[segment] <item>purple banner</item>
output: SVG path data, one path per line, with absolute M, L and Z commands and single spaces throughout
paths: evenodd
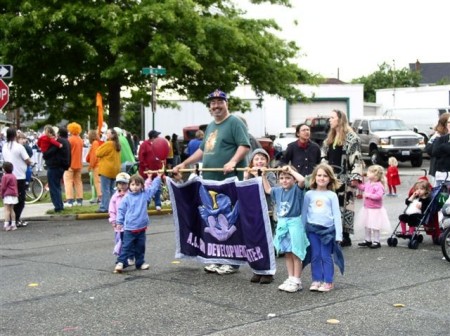
M 169 178 L 167 178 L 175 225 L 176 241 L 176 258 L 195 258 L 204 263 L 213 263 L 239 265 L 248 263 L 254 272 L 258 274 L 274 274 L 276 267 L 274 250 L 269 216 L 261 178 L 256 178 L 245 181 L 239 181 L 235 178 L 230 178 L 223 181 L 202 180 L 201 178 L 196 177 L 182 184 L 178 184 Z

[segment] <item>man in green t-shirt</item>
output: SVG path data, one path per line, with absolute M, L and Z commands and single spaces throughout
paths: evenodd
M 235 168 L 243 168 L 247 166 L 246 156 L 249 151 L 250 143 L 247 129 L 243 122 L 238 118 L 229 113 L 227 95 L 219 90 L 217 90 L 208 95 L 210 113 L 214 119 L 207 127 L 204 137 L 199 149 L 195 152 L 183 162 L 173 168 L 175 172 L 199 161 L 203 161 L 203 168 L 218 168 L 223 170 L 214 172 L 206 171 L 202 173 L 204 179 L 217 180 L 223 180 L 229 177 L 236 176 L 241 180 L 243 177 L 243 172 L 235 171 Z
M 204 179 L 215 180 L 223 180 L 226 178 L 236 176 L 242 180 L 244 172 L 235 170 L 235 168 L 243 168 L 247 166 L 247 161 L 246 156 L 250 148 L 250 144 L 248 131 L 242 120 L 234 116 L 229 113 L 227 95 L 220 90 L 216 90 L 208 95 L 209 107 L 211 115 L 214 119 L 206 128 L 203 140 L 199 148 L 183 162 L 173 168 L 174 173 L 178 173 L 179 169 L 183 169 L 194 163 L 201 161 L 203 162 L 203 168 L 218 168 L 222 170 L 218 171 L 203 171 L 202 175 Z M 239 265 L 224 265 L 213 264 L 203 267 L 207 273 L 229 274 L 235 273 L 239 269 Z

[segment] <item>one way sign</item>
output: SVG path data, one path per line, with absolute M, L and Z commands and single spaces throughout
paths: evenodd
M 0 78 L 12 78 L 13 76 L 13 66 L 11 65 L 0 65 Z

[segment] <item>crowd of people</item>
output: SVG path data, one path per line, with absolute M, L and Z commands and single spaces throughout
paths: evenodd
M 149 221 L 146 210 L 153 198 L 156 209 L 161 210 L 162 167 L 173 167 L 173 176 L 181 177 L 180 171 L 201 161 L 203 168 L 221 168 L 220 171 L 202 171 L 203 179 L 221 181 L 229 177 L 236 177 L 240 180 L 254 178 L 261 174 L 268 207 L 272 214 L 271 223 L 274 245 L 278 254 L 285 256 L 288 277 L 278 288 L 283 291 L 294 292 L 302 290 L 301 273 L 304 265 L 311 263 L 312 273 L 311 291 L 327 292 L 334 288 L 334 262 L 343 270 L 343 255 L 341 247 L 351 246 L 355 223 L 354 198 L 357 191 L 362 192 L 363 206 L 356 218 L 356 225 L 365 226 L 365 241 L 357 245 L 361 247 L 380 248 L 380 231 L 390 227 L 382 196 L 397 196 L 396 186 L 400 184 L 397 159 L 390 157 L 387 172 L 379 165 L 370 166 L 364 175 L 359 138 L 349 125 L 346 114 L 338 110 L 331 111 L 329 120 L 330 128 L 321 148 L 310 139 L 310 128 L 304 123 L 296 127 L 297 140 L 290 143 L 279 163 L 282 167 L 277 176 L 269 169 L 271 157 L 252 137 L 244 120 L 229 113 L 227 93 L 217 90 L 208 95 L 209 110 L 213 119 L 204 132 L 199 130 L 187 146 L 187 158 L 181 162 L 181 151 L 176 133 L 165 137 L 167 149 L 162 156 L 156 145 L 161 133 L 155 130 L 149 131 L 147 139 L 136 146 L 135 137 L 119 128 L 109 128 L 103 135 L 94 130 L 87 132 L 88 152 L 82 154 L 86 143 L 81 137 L 82 127 L 74 122 L 58 129 L 48 124 L 33 145 L 45 162 L 50 193 L 55 212 L 61 212 L 64 208 L 83 204 L 83 187 L 81 176 L 84 159 L 88 164 L 92 193 L 90 203 L 99 205 L 97 212 L 108 214 L 116 236 L 114 251 L 117 256 L 115 272 L 120 273 L 128 266 L 135 265 L 137 269 L 147 270 L 150 266 L 145 261 L 145 234 Z M 11 127 L 6 131 L 6 141 L 2 141 L 3 171 L 1 195 L 5 206 L 5 231 L 12 231 L 24 224 L 20 217 L 25 203 L 27 172 L 34 161 L 32 148 L 26 144 L 27 136 Z M 431 158 L 430 174 L 438 185 L 447 179 L 450 168 L 450 113 L 443 113 L 426 148 Z M 415 191 L 406 198 L 406 204 L 413 204 L 410 211 L 400 216 L 402 233 L 408 235 L 406 225 L 413 227 L 429 202 L 427 184 L 418 184 Z M 230 274 L 239 271 L 239 265 L 208 264 L 203 268 L 207 273 Z M 268 284 L 273 281 L 273 275 L 253 274 L 250 282 Z M 124 172 L 131 163 L 138 162 L 138 171 L 135 175 Z M 65 198 L 63 202 L 61 181 L 63 181 Z

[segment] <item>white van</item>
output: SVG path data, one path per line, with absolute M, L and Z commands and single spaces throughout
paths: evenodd
M 434 128 L 436 125 L 441 114 L 446 112 L 450 112 L 450 107 L 445 108 L 395 108 L 386 110 L 383 115 L 387 117 L 396 117 L 404 121 L 408 128 L 421 135 L 424 137 L 425 143 L 427 143 L 429 138 L 434 132 Z

